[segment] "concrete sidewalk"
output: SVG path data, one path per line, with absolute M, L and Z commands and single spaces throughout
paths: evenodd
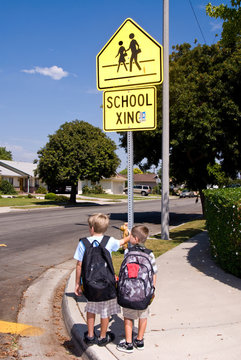
M 124 336 L 124 330 L 123 319 L 121 315 L 115 316 L 111 319 L 110 328 L 116 335 L 115 342 L 110 344 L 103 348 L 96 345 L 87 348 L 83 342 L 83 334 L 87 329 L 84 309 L 86 301 L 83 296 L 76 301 L 74 293 L 75 271 L 70 276 L 63 299 L 63 312 L 67 328 L 73 338 L 82 348 L 84 357 L 97 360 L 132 359 L 144 360 L 151 359 L 176 360 L 241 360 L 241 280 L 221 270 L 210 258 L 207 232 L 203 232 L 190 240 L 165 253 L 157 259 L 158 271 L 156 291 L 156 296 L 151 306 L 151 312 L 145 337 L 145 347 L 144 351 L 135 350 L 131 355 L 116 350 L 116 345 Z M 98 324 L 95 329 L 99 330 Z

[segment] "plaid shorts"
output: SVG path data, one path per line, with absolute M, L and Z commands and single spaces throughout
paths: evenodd
M 100 317 L 103 318 L 107 318 L 110 316 L 121 312 L 120 306 L 117 303 L 117 298 L 109 300 L 100 302 L 94 302 L 88 301 L 85 308 L 85 311 L 88 312 L 96 314 L 100 314 Z
M 133 320 L 145 318 L 147 318 L 149 314 L 149 307 L 148 307 L 144 310 L 138 310 L 126 308 L 123 308 L 123 316 L 126 318 Z

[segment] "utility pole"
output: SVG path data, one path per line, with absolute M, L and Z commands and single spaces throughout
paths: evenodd
M 169 0 L 163 0 L 163 74 L 163 115 L 162 122 L 163 120 L 162 135 L 162 196 L 161 219 L 161 235 L 162 239 L 169 240 Z

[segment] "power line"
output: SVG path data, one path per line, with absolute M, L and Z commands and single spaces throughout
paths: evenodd
M 197 17 L 192 4 L 191 1 L 192 0 L 189 0 L 190 5 L 192 10 L 197 23 L 200 31 L 204 40 L 205 44 L 206 42 L 206 40 L 200 25 Z

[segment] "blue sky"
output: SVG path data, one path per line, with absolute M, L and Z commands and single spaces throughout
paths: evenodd
M 63 123 L 77 119 L 86 121 L 102 129 L 102 93 L 96 89 L 96 56 L 127 17 L 131 18 L 162 45 L 163 0 L 122 0 L 121 2 L 108 0 L 0 0 L 0 124 L 0 146 L 4 146 L 12 152 L 14 161 L 32 161 L 37 158 L 37 151 L 47 143 L 49 134 L 53 134 Z M 221 21 L 210 18 L 205 14 L 205 6 L 209 0 L 191 0 L 198 24 L 190 4 L 190 0 L 170 0 L 170 46 L 187 42 L 194 45 L 194 38 L 201 44 L 205 42 L 210 45 L 218 40 L 221 33 Z M 119 170 L 125 168 L 127 159 L 123 149 L 118 149 L 117 153 L 122 160 Z M 118 133 L 106 133 L 118 145 Z M 222 3 L 229 4 L 229 1 L 213 1 L 212 5 L 218 5 Z

